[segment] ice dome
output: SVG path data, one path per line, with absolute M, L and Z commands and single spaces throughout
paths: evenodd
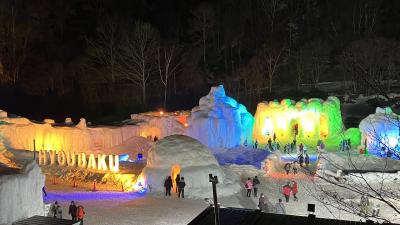
M 400 159 L 399 154 L 400 154 L 399 131 L 400 124 L 399 115 L 393 113 L 390 108 L 380 108 L 378 107 L 375 114 L 371 114 L 360 122 L 359 127 L 362 134 L 361 145 L 367 145 L 368 152 L 381 157 L 386 157 L 387 152 L 386 154 L 385 150 L 389 150 L 392 154 L 391 153 L 391 157 L 396 159 Z
M 219 147 L 228 148 L 232 148 L 240 145 L 246 141 L 251 144 L 254 118 L 247 110 L 245 106 L 239 103 L 231 97 L 226 96 L 224 87 L 221 85 L 216 87 L 212 87 L 208 95 L 202 97 L 199 101 L 199 106 L 193 108 L 188 120 L 189 127 L 188 131 L 188 135 L 195 138 L 205 145 L 211 148 Z
M 212 194 L 208 174 L 217 175 L 220 183 L 219 191 L 219 195 L 230 195 L 240 190 L 240 186 L 236 181 L 236 177 L 231 177 L 227 179 L 224 172 L 213 155 L 208 148 L 195 139 L 184 135 L 171 135 L 157 141 L 153 146 L 148 153 L 147 164 L 143 170 L 141 176 L 145 182 L 145 185 L 150 185 L 153 191 L 160 192 L 164 192 L 164 182 L 167 177 L 171 176 L 174 182 L 177 173 L 184 177 L 186 182 L 185 193 L 188 197 L 208 197 Z

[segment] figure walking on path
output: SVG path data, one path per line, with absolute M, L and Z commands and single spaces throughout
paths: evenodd
M 298 172 L 298 165 L 297 161 L 294 161 L 293 164 L 292 169 L 293 167 L 293 173 L 295 176 Z
M 165 196 L 171 196 L 171 189 L 173 185 L 172 184 L 172 180 L 171 176 L 167 176 L 169 177 L 166 179 L 164 183 L 165 191 Z
M 247 191 L 246 195 L 247 197 L 251 197 L 251 192 L 253 188 L 253 184 L 249 176 L 247 180 L 245 183 L 245 188 Z
M 186 185 L 185 180 L 184 182 L 184 177 L 182 177 L 178 184 L 178 198 L 180 198 L 181 194 L 183 199 L 184 197 L 184 189 Z
M 308 167 L 310 162 L 310 159 L 308 154 L 305 154 L 305 160 L 304 158 L 306 167 Z
M 294 199 L 294 201 L 298 201 L 298 199 L 296 195 L 298 192 L 298 186 L 297 182 L 293 180 L 292 182 L 292 186 L 291 188 Z
M 285 198 L 286 202 L 289 202 L 290 195 L 291 191 L 290 182 L 288 182 L 284 187 L 283 185 L 282 192 Z
M 260 184 L 260 182 L 257 176 L 256 175 L 253 179 L 253 185 L 254 193 L 254 197 L 257 197 L 258 187 Z
M 76 213 L 77 219 L 80 223 L 80 225 L 83 225 L 83 219 L 85 215 L 84 207 L 81 205 L 79 205 L 78 204 Z
M 291 163 L 286 163 L 284 166 L 284 170 L 285 170 L 287 175 L 289 175 L 291 167 Z
M 71 203 L 69 207 L 69 214 L 72 218 L 72 221 L 75 222 L 77 221 L 76 212 L 77 214 L 77 208 L 74 202 L 75 201 L 71 201 Z
M 298 156 L 299 160 L 300 167 L 303 167 L 304 158 L 303 154 L 301 154 Z
M 278 203 L 275 204 L 276 212 L 276 214 L 286 214 L 286 212 L 284 204 L 282 203 L 282 199 L 280 199 L 279 198 Z
M 259 198 L 259 202 L 258 206 L 261 211 L 264 212 L 268 212 L 268 205 L 267 203 L 268 201 L 263 193 L 262 192 Z
M 177 174 L 176 178 L 175 179 L 175 183 L 176 189 L 175 187 L 176 191 L 175 189 L 176 193 L 178 193 L 178 184 L 180 181 L 180 174 Z

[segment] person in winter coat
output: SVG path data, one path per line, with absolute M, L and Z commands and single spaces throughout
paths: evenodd
M 178 192 L 178 185 L 180 181 L 180 174 L 177 174 L 176 178 L 175 179 L 176 190 L 175 190 L 177 194 Z
M 284 170 L 285 170 L 287 175 L 289 175 L 291 167 L 291 163 L 286 163 L 284 166 Z
M 257 176 L 256 175 L 253 179 L 253 183 L 254 197 L 257 197 L 258 186 L 260 185 L 260 182 Z
M 51 206 L 51 212 L 53 216 L 53 218 L 59 218 L 59 212 L 61 209 L 61 214 L 62 216 L 62 211 L 60 205 L 59 206 L 58 201 L 55 201 L 54 205 Z
M 301 153 L 298 157 L 299 161 L 300 167 L 303 167 L 304 157 Z
M 165 196 L 171 196 L 171 189 L 173 185 L 172 184 L 172 180 L 171 176 L 167 176 L 169 177 L 166 179 L 164 183 L 165 191 Z
M 264 194 L 262 192 L 259 198 L 259 202 L 258 206 L 261 211 L 264 212 L 268 212 L 268 207 L 267 200 Z
M 82 205 L 78 205 L 77 208 L 76 215 L 77 217 L 77 221 L 81 222 L 80 223 L 80 225 L 83 225 L 83 219 L 85 215 L 84 207 Z
M 298 173 L 298 165 L 297 161 L 294 161 L 292 167 L 294 176 L 295 175 Z
M 308 167 L 310 162 L 310 159 L 308 154 L 305 154 L 305 158 L 304 159 L 306 167 Z
M 247 180 L 245 183 L 245 187 L 247 191 L 247 197 L 251 197 L 251 192 L 253 188 L 253 184 L 249 176 Z
M 181 194 L 183 199 L 184 197 L 184 189 L 186 184 L 184 180 L 184 177 L 181 177 L 181 179 L 178 184 L 178 198 L 180 198 Z
M 297 182 L 293 180 L 292 182 L 292 186 L 291 188 L 294 199 L 294 201 L 298 201 L 298 199 L 296 195 L 298 192 L 298 186 Z
M 290 195 L 291 191 L 290 182 L 289 182 L 284 186 L 283 186 L 282 190 L 282 194 L 283 194 L 286 200 L 286 202 L 289 202 Z
M 286 212 L 284 204 L 282 203 L 282 199 L 280 199 L 279 198 L 278 203 L 275 204 L 276 212 L 276 214 L 286 214 Z
M 78 221 L 77 220 L 76 216 L 77 208 L 75 204 L 74 201 L 71 201 L 71 203 L 69 207 L 69 214 L 72 218 L 72 221 L 74 222 Z

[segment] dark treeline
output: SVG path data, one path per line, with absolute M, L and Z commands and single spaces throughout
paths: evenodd
M 379 94 L 386 96 L 397 85 L 400 62 L 399 40 L 400 30 L 400 1 L 366 0 L 228 0 L 206 1 L 182 0 L 123 0 L 2 0 L 0 7 L 0 107 L 10 112 L 36 119 L 50 117 L 61 121 L 66 115 L 76 119 L 82 116 L 94 121 L 102 122 L 125 118 L 131 113 L 162 108 L 173 110 L 190 108 L 197 104 L 198 98 L 208 92 L 210 85 L 224 84 L 228 93 L 254 111 L 258 101 L 282 97 L 324 97 L 328 92 L 319 87 L 321 82 L 333 81 L 340 84 L 341 94 Z

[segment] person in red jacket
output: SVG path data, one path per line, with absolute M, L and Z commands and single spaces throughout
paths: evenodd
M 77 221 L 81 222 L 80 223 L 80 225 L 83 225 L 83 219 L 85 214 L 84 207 L 81 205 L 79 205 L 78 204 L 76 213 Z
M 297 182 L 293 180 L 292 182 L 292 186 L 291 188 L 294 199 L 294 201 L 298 201 L 298 199 L 296 195 L 298 192 L 298 186 Z
M 286 200 L 286 202 L 289 202 L 290 195 L 291 191 L 290 182 L 289 182 L 284 186 L 283 187 L 282 192 Z

